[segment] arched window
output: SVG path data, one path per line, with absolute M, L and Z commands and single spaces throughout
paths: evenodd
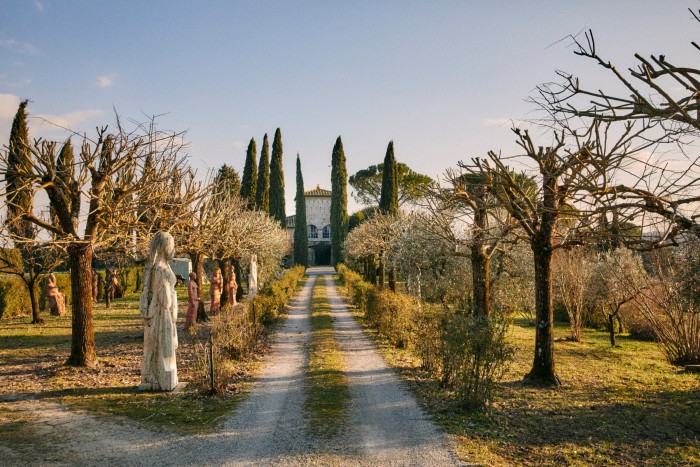
M 323 239 L 330 239 L 330 225 L 327 225 L 323 227 L 322 236 Z
M 309 225 L 308 226 L 308 238 L 317 239 L 318 237 L 318 230 L 316 226 L 311 224 Z

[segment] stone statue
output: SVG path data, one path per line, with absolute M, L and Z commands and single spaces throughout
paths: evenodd
M 221 271 L 217 266 L 213 270 L 212 277 L 210 281 L 210 287 L 209 291 L 210 295 L 210 312 L 220 311 L 220 298 L 223 288 L 223 279 Z
M 96 271 L 93 268 L 92 275 L 92 293 L 93 303 L 97 303 L 98 301 L 98 289 L 99 277 Z
M 65 307 L 65 295 L 58 290 L 55 276 L 52 272 L 48 277 L 46 282 L 45 293 L 49 306 L 51 315 L 60 316 L 64 316 L 66 312 Z
M 227 287 L 228 299 L 232 306 L 235 306 L 237 303 L 236 294 L 238 287 L 236 279 L 235 270 L 234 266 L 229 266 L 228 275 L 228 280 Z
M 143 289 L 140 297 L 139 306 L 141 314 L 144 319 L 144 349 L 141 368 L 141 382 L 138 390 L 171 391 L 178 385 L 175 350 L 178 346 L 176 323 L 178 310 L 178 303 L 175 288 L 176 278 L 167 261 L 174 257 L 174 239 L 168 232 L 158 232 L 151 241 L 150 252 L 143 273 Z
M 188 329 L 196 323 L 197 312 L 199 301 L 198 293 L 197 276 L 196 272 L 193 271 L 189 273 L 189 280 L 187 285 L 188 295 L 188 306 L 185 323 L 185 329 Z
M 257 293 L 258 289 L 257 270 L 257 254 L 252 254 L 250 260 L 250 265 L 248 285 L 248 294 L 250 298 L 254 297 Z

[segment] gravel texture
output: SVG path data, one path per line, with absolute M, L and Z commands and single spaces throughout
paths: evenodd
M 21 400 L 2 402 L 22 422 L 12 440 L 0 441 L 0 458 L 3 465 L 289 465 L 427 465 L 434 466 L 459 464 L 446 439 L 436 428 L 379 354 L 349 313 L 337 291 L 329 280 L 328 288 L 337 339 L 345 358 L 352 397 L 350 412 L 351 425 L 342 437 L 330 441 L 312 438 L 308 433 L 304 411 L 305 375 L 308 360 L 307 347 L 310 335 L 309 308 L 312 287 L 319 274 L 333 275 L 332 268 L 309 268 L 306 285 L 290 304 L 289 315 L 276 333 L 268 360 L 249 395 L 219 431 L 213 434 L 196 436 L 150 431 L 124 418 L 97 416 L 69 410 L 57 404 L 39 400 Z M 77 441 L 74 433 L 81 433 Z

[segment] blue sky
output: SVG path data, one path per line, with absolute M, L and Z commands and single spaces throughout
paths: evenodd
M 670 61 L 695 64 L 698 57 L 690 44 L 700 29 L 686 8 L 700 8 L 699 2 L 627 0 L 553 1 L 254 1 L 154 1 L 0 0 L 0 143 L 7 144 L 11 122 L 20 98 L 30 98 L 29 112 L 83 132 L 114 121 L 113 106 L 123 118 L 146 119 L 145 115 L 160 115 L 159 128 L 186 131 L 192 165 L 202 173 L 226 163 L 242 171 L 247 143 L 254 136 L 260 149 L 264 132 L 272 136 L 279 126 L 283 136 L 288 214 L 293 212 L 295 156 L 300 153 L 307 190 L 319 185 L 329 188 L 331 150 L 338 135 L 342 135 L 349 174 L 382 161 L 388 141 L 394 141 L 397 160 L 435 178 L 460 160 L 483 155 L 489 150 L 515 151 L 508 121 L 532 118 L 533 106 L 525 101 L 537 84 L 555 79 L 556 68 L 581 75 L 586 82 L 604 86 L 604 75 L 589 61 L 575 57 L 565 37 L 589 28 L 594 30 L 599 50 L 623 69 L 633 64 L 633 53 L 664 53 Z M 66 136 L 33 120 L 31 135 L 62 139 Z

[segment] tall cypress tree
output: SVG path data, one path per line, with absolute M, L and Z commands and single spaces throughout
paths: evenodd
M 394 215 L 398 214 L 398 170 L 396 161 L 394 155 L 393 141 L 389 141 L 383 165 L 382 185 L 379 206 L 380 210 L 384 214 Z
M 284 192 L 285 188 L 282 161 L 283 150 L 280 129 L 277 128 L 273 141 L 272 152 L 272 156 L 270 168 L 270 178 L 269 211 L 271 217 L 280 221 L 283 228 L 286 227 L 285 196 Z
M 294 260 L 295 264 L 299 264 L 304 266 L 308 266 L 308 245 L 307 226 L 303 176 L 302 175 L 300 158 L 298 153 L 296 163 L 296 195 L 295 199 L 296 207 L 294 238 Z
M 260 161 L 258 165 L 258 178 L 257 182 L 255 204 L 257 209 L 265 212 L 269 212 L 269 195 L 270 173 L 269 146 L 267 134 L 264 134 L 263 143 L 261 152 Z
M 383 165 L 382 185 L 379 206 L 381 214 L 393 215 L 398 215 L 398 169 L 394 154 L 393 141 L 389 141 Z M 392 265 L 389 272 L 389 286 L 392 291 L 396 291 L 396 270 Z M 384 286 L 385 266 L 383 256 L 380 260 L 379 277 L 380 286 Z
M 346 162 L 341 137 L 339 136 L 336 141 L 332 155 L 332 161 L 331 182 L 332 186 L 331 207 L 331 252 L 333 265 L 335 266 L 344 260 L 344 255 L 343 250 L 348 231 L 347 196 L 347 177 Z
M 34 239 L 33 225 L 29 220 L 16 219 L 24 212 L 31 212 L 33 207 L 33 198 L 30 184 L 26 178 L 25 173 L 31 173 L 31 164 L 29 148 L 29 140 L 26 108 L 29 102 L 25 100 L 21 102 L 13 121 L 11 129 L 7 165 L 6 182 L 7 204 L 7 218 L 10 223 L 10 232 L 19 239 Z
M 258 174 L 257 171 L 256 156 L 257 152 L 255 139 L 251 137 L 247 150 L 246 159 L 244 167 L 240 194 L 241 198 L 246 204 L 248 209 L 254 209 L 256 204 L 256 194 Z

